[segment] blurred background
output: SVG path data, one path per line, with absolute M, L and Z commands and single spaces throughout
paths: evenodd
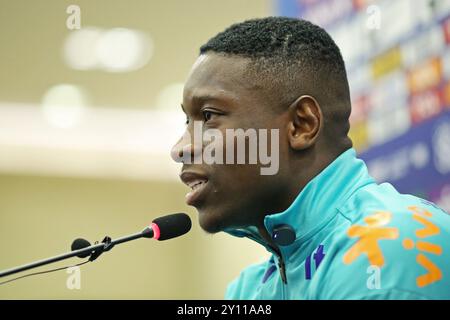
M 351 135 L 359 155 L 367 161 L 371 173 L 381 182 L 390 181 L 402 192 L 412 193 L 436 202 L 450 211 L 450 0 L 228 0 L 200 0 L 130 1 L 118 0 L 50 1 L 0 0 L 0 270 L 68 251 L 72 240 L 78 237 L 101 241 L 106 234 L 114 238 L 138 231 L 157 216 L 174 212 L 187 212 L 193 220 L 193 231 L 182 238 L 160 243 L 141 240 L 118 246 L 95 262 L 81 267 L 81 288 L 69 290 L 66 285 L 68 274 L 64 271 L 37 276 L 0 286 L 0 299 L 221 299 L 227 285 L 246 265 L 264 260 L 268 253 L 255 243 L 221 234 L 209 236 L 199 228 L 195 211 L 183 203 L 187 188 L 178 181 L 179 167 L 170 159 L 169 150 L 183 130 L 184 117 L 179 108 L 183 84 L 201 45 L 230 24 L 251 18 L 275 15 L 299 17 L 315 22 L 329 31 L 341 49 L 347 66 L 353 102 Z M 80 262 L 73 259 L 41 268 L 36 271 Z

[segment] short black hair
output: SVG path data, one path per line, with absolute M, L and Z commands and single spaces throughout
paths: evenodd
M 344 60 L 338 47 L 329 34 L 322 28 L 308 21 L 289 17 L 264 17 L 266 18 L 253 19 L 232 25 L 209 40 L 200 47 L 200 55 L 211 52 L 248 58 L 252 61 L 252 79 L 265 81 L 265 87 L 273 89 L 284 97 L 278 97 L 283 104 L 292 102 L 301 95 L 310 94 L 318 101 L 321 106 L 325 121 L 334 126 L 338 126 L 339 130 L 347 136 L 349 128 L 348 120 L 351 110 L 350 96 Z

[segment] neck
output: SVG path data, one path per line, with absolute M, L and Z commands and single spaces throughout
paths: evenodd
M 317 147 L 311 149 L 302 157 L 296 160 L 287 174 L 286 179 L 288 187 L 286 187 L 284 208 L 278 212 L 280 212 L 288 208 L 305 186 L 319 174 L 336 159 L 339 155 L 346 150 L 336 154 L 322 150 Z M 297 173 L 294 175 L 291 173 Z
M 268 214 L 276 212 L 283 212 L 289 207 L 308 183 L 321 172 L 341 154 L 332 154 L 316 147 L 311 150 L 306 151 L 303 157 L 297 159 L 287 174 L 287 183 L 286 187 L 281 195 L 283 196 L 283 201 L 279 204 L 279 208 L 264 213 L 258 220 L 259 220 L 255 225 L 260 235 L 268 245 L 270 245 L 274 250 L 278 251 L 278 247 L 274 242 L 264 225 L 264 219 Z M 298 173 L 292 176 L 292 172 Z M 304 169 L 308 167 L 308 171 Z

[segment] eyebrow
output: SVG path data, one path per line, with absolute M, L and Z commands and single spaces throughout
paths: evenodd
M 205 103 L 210 101 L 214 101 L 222 103 L 226 102 L 228 106 L 238 99 L 234 96 L 235 95 L 220 93 L 222 94 L 211 94 L 197 95 L 192 97 L 193 104 L 197 104 L 201 105 Z M 181 102 L 181 107 L 184 113 L 186 113 L 186 111 L 184 106 Z
M 232 101 L 236 100 L 236 97 L 230 94 L 227 94 L 221 93 L 219 94 L 209 94 L 194 96 L 192 99 L 194 103 L 202 104 L 209 101 L 217 101 L 221 102 L 226 101 Z

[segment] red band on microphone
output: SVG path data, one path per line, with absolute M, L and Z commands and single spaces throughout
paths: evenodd
M 157 240 L 159 239 L 160 235 L 160 230 L 157 224 L 153 223 L 152 222 L 151 227 L 152 229 L 154 234 L 153 238 Z

